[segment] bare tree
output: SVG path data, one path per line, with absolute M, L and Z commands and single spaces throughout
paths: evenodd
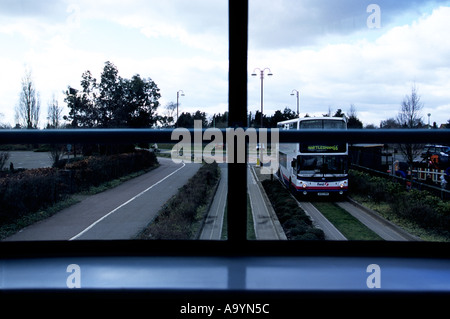
M 47 116 L 47 129 L 58 129 L 61 125 L 62 113 L 63 109 L 59 105 L 55 95 L 53 95 L 52 100 L 48 103 Z M 49 155 L 52 161 L 54 166 L 58 163 L 64 153 L 65 145 L 59 144 L 52 144 L 51 149 Z
M 29 129 L 33 128 L 37 128 L 39 123 L 40 110 L 40 106 L 39 93 L 37 93 L 32 77 L 31 70 L 26 70 L 23 78 L 22 79 L 22 90 L 21 88 L 19 103 L 16 107 L 16 120 L 24 127 Z
M 421 98 L 417 91 L 416 85 L 414 84 L 411 89 L 411 95 L 407 95 L 404 99 L 401 104 L 401 109 L 397 116 L 396 120 L 398 125 L 402 128 L 414 129 L 418 128 L 422 128 L 424 124 L 422 120 L 421 111 L 423 108 L 423 103 L 421 102 Z M 419 156 L 423 149 L 424 144 L 407 143 L 409 144 L 399 144 L 398 146 L 400 151 L 404 156 L 411 168 L 415 158 Z
M 47 128 L 59 128 L 60 126 L 60 122 L 62 118 L 62 113 L 63 109 L 58 105 L 58 102 L 54 94 L 50 103 L 49 101 L 47 112 L 48 112 L 47 117 L 48 122 L 47 124 Z
M 176 110 L 177 107 L 176 103 L 173 102 L 169 102 L 164 108 L 165 111 L 162 116 L 159 116 L 159 120 L 158 120 L 163 127 L 170 127 L 174 125 L 174 114 Z
M 166 112 L 168 117 L 172 117 L 173 119 L 175 111 L 177 106 L 176 103 L 172 102 L 169 102 L 165 107 Z
M 402 102 L 401 106 L 401 110 L 397 117 L 397 121 L 401 128 L 419 128 L 423 127 L 423 123 L 421 113 L 422 108 L 423 110 L 423 104 L 421 101 L 421 97 L 418 95 L 416 85 L 414 84 L 411 89 L 411 95 L 407 95 Z
M 0 129 L 11 129 L 11 128 L 10 124 L 6 123 L 2 121 L 0 121 Z M 0 113 L 0 119 L 3 119 L 4 118 L 4 114 L 2 113 Z

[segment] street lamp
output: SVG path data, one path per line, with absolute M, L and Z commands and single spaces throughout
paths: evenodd
M 271 76 L 273 75 L 270 69 L 271 68 L 265 68 L 263 69 L 257 68 L 256 67 L 253 71 L 252 76 L 256 76 L 257 75 L 256 71 L 258 70 L 260 71 L 261 89 L 261 121 L 260 128 L 264 127 L 263 126 L 263 87 L 264 73 L 267 69 L 268 73 L 267 76 Z M 263 164 L 263 150 L 262 152 L 263 146 L 261 142 L 260 144 L 259 150 L 260 158 L 260 165 L 262 168 Z
M 297 116 L 299 119 L 299 91 L 298 91 L 294 89 L 293 89 L 290 95 L 292 96 L 296 95 L 297 101 Z
M 430 119 L 431 113 L 426 114 L 428 115 L 428 129 L 431 129 L 430 123 Z
M 256 70 L 260 70 L 261 90 L 261 128 L 263 127 L 263 87 L 264 73 L 266 69 L 268 72 L 267 76 L 272 76 L 271 70 L 268 68 L 261 69 L 259 68 L 255 68 L 252 74 L 252 76 L 257 76 Z
M 179 109 L 179 97 L 181 96 L 185 96 L 184 92 L 182 91 L 184 90 L 181 90 L 177 91 L 177 117 L 176 126 L 178 127 Z

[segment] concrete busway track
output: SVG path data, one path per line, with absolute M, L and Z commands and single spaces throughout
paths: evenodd
M 308 202 L 301 202 L 295 199 L 300 207 L 304 210 L 306 214 L 310 216 L 314 226 L 323 230 L 326 240 L 347 240 L 347 238 L 327 219 L 312 203 Z
M 255 234 L 257 240 L 287 240 L 286 236 L 270 203 L 256 174 L 252 165 L 248 165 L 247 176 L 247 187 L 253 217 Z M 220 164 L 221 170 L 221 179 L 218 186 L 201 234 L 200 239 L 205 240 L 220 240 L 222 228 L 224 221 L 224 212 L 226 204 L 227 194 L 227 168 L 226 164 Z
M 257 239 L 262 240 L 272 240 L 287 239 L 266 195 L 253 165 L 248 165 L 248 191 L 254 220 L 255 234 Z M 336 202 L 336 204 L 345 210 L 385 240 L 392 241 L 416 241 L 420 239 L 408 233 L 396 225 L 383 218 L 376 213 L 355 202 L 349 198 L 347 201 Z M 221 239 L 221 233 L 223 222 L 223 213 L 225 208 L 226 198 L 226 165 L 221 165 L 222 177 L 218 187 L 201 235 L 200 239 L 217 240 Z M 298 204 L 311 218 L 314 225 L 324 231 L 326 240 L 348 240 L 312 203 L 297 200 L 295 196 L 291 194 Z
M 350 199 L 346 201 L 334 202 L 340 207 L 356 218 L 363 224 L 383 239 L 389 241 L 420 241 L 420 239 L 408 233 L 403 229 L 380 216 L 375 212 L 371 211 Z M 297 201 L 298 205 L 303 208 L 308 215 L 310 215 L 315 224 L 324 231 L 326 239 L 331 240 L 347 240 L 320 212 L 311 202 L 301 202 Z
M 337 202 L 337 205 L 344 209 L 350 214 L 356 218 L 362 223 L 385 240 L 390 241 L 420 241 L 420 238 L 417 237 L 410 234 L 398 226 L 387 220 L 382 217 L 375 212 L 361 205 L 350 198 L 349 197 L 348 201 L 342 202 Z
M 247 191 L 249 195 L 254 225 L 256 240 L 287 240 L 287 238 L 275 212 L 273 209 L 261 183 L 257 176 L 253 165 L 248 165 Z
M 375 233 L 385 240 L 390 241 L 420 241 L 420 239 L 410 234 L 398 226 L 380 216 L 376 213 L 349 199 L 349 200 L 334 203 L 346 211 Z M 324 231 L 326 239 L 331 240 L 347 240 L 332 223 L 328 221 L 312 203 L 308 202 L 301 202 L 297 200 L 298 205 L 303 208 L 306 213 L 310 216 L 314 224 L 316 225 Z
M 199 240 L 220 240 L 222 237 L 222 232 L 224 220 L 224 214 L 226 206 L 227 200 L 227 189 L 228 171 L 227 164 L 219 163 L 220 173 L 220 180 L 215 192 L 214 198 L 211 204 L 209 209 L 208 214 L 204 222 L 201 234 Z
M 361 205 L 349 197 L 346 201 L 340 201 L 335 203 L 357 219 L 366 226 L 385 240 L 390 241 L 420 241 L 420 238 L 417 237 L 410 234 L 398 226 L 380 216 L 375 212 Z M 345 236 L 311 203 L 299 201 L 293 194 L 290 195 L 296 200 L 298 205 L 310 216 L 315 226 L 323 230 L 327 240 L 346 240 Z

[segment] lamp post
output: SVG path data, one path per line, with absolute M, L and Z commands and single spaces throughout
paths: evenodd
M 267 69 L 268 73 L 267 76 L 272 76 L 271 70 L 268 68 L 261 69 L 259 68 L 255 68 L 252 74 L 252 76 L 257 76 L 257 75 L 256 71 L 259 70 L 260 71 L 261 89 L 261 96 L 260 100 L 261 106 L 261 125 L 260 123 L 261 129 L 263 126 L 263 87 L 264 73 Z
M 430 119 L 431 113 L 426 114 L 428 115 L 428 129 L 431 129 L 430 123 Z
M 298 91 L 295 89 L 293 89 L 290 95 L 292 96 L 296 95 L 297 101 L 297 116 L 299 119 L 299 91 Z
M 181 96 L 185 96 L 184 92 L 182 91 L 184 90 L 180 90 L 178 91 L 177 92 L 177 116 L 176 127 L 178 127 L 179 109 L 179 97 Z
M 257 76 L 256 70 L 257 71 L 258 69 L 260 71 L 261 89 L 261 96 L 260 100 L 261 106 L 261 119 L 260 128 L 264 127 L 263 126 L 263 87 L 264 73 L 267 69 L 268 72 L 267 75 L 270 76 L 272 76 L 273 75 L 270 69 L 271 68 L 265 68 L 261 69 L 259 68 L 255 68 L 253 71 L 252 76 Z M 260 144 L 259 150 L 260 160 L 260 165 L 262 168 L 263 164 L 263 155 L 262 148 L 263 146 L 261 142 Z

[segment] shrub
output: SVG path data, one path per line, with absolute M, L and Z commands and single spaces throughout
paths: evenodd
M 450 203 L 442 201 L 441 199 L 427 192 L 414 189 L 408 190 L 399 183 L 394 182 L 386 178 L 378 177 L 373 177 L 368 174 L 352 170 L 349 175 L 349 184 L 358 186 L 351 188 L 351 192 L 368 198 L 376 202 L 384 201 L 388 204 L 394 214 L 416 223 L 421 227 L 444 234 L 450 233 Z
M 98 186 L 103 183 L 137 171 L 145 169 L 156 165 L 157 161 L 156 155 L 154 153 L 146 151 L 135 151 L 137 152 L 123 154 L 119 154 L 107 156 L 91 156 L 75 162 L 67 164 L 65 167 L 73 172 L 72 175 L 72 182 L 76 188 L 80 190 L 92 186 Z
M 0 179 L 0 223 L 9 222 L 24 215 L 29 212 L 33 212 L 43 207 L 53 204 L 63 196 L 59 188 L 60 181 L 58 173 L 55 169 L 47 168 L 39 169 L 28 170 Z
M 322 240 L 326 237 L 321 229 L 317 229 L 312 226 L 312 221 L 298 205 L 285 188 L 277 181 L 264 180 L 262 184 L 282 226 L 288 239 L 293 240 Z
M 203 165 L 195 175 L 183 186 L 179 189 L 177 194 L 168 201 L 158 214 L 154 221 L 147 226 L 137 237 L 141 239 L 192 239 L 198 234 L 195 234 L 192 225 L 200 220 L 204 216 L 198 216 L 199 211 L 208 204 L 211 199 L 214 188 L 219 178 L 219 169 L 217 163 Z

